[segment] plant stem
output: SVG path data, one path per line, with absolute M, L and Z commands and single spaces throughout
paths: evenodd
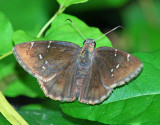
M 11 51 L 7 53 L 1 56 L 0 55 L 0 60 L 12 54 L 12 51 Z
M 48 22 L 44 25 L 40 31 L 37 36 L 37 38 L 40 38 L 41 36 L 51 23 L 55 18 L 65 10 L 65 8 L 62 4 L 58 10 Z M 0 60 L 12 54 L 12 51 L 11 51 L 7 53 L 1 56 L 0 55 Z
M 0 111 L 3 115 L 11 124 L 16 125 L 29 125 L 15 110 L 9 103 L 3 95 L 1 91 L 0 92 Z
M 40 38 L 41 36 L 48 27 L 57 16 L 62 13 L 65 9 L 66 8 L 62 5 L 61 5 L 58 10 L 48 22 L 44 25 L 40 31 L 37 36 L 37 38 Z

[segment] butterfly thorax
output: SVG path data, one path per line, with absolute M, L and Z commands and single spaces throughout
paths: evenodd
M 93 57 L 94 53 L 94 44 L 86 43 L 85 43 L 81 50 L 80 55 L 78 61 L 79 64 L 78 64 L 76 76 L 76 83 L 79 89 L 81 87 L 85 78 L 86 74 L 87 74 L 89 69 L 92 64 L 92 60 L 94 56 Z

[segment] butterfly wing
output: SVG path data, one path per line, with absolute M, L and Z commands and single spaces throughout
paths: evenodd
M 78 55 L 80 48 L 80 47 L 72 43 L 59 41 L 31 41 L 33 42 L 28 42 L 16 45 L 13 49 L 13 52 L 17 60 L 24 69 L 32 75 L 38 79 L 45 82 L 49 81 L 52 79 L 66 68 L 66 67 L 71 60 Z
M 91 64 L 86 76 L 83 81 L 83 85 L 80 89 L 79 100 L 78 98 L 79 102 L 90 104 L 94 104 L 102 102 L 103 100 L 109 96 L 112 90 L 112 88 L 108 89 L 106 89 L 103 85 L 102 81 L 101 80 L 101 76 L 98 64 L 95 59 L 94 57 L 92 61 L 93 63 Z
M 75 83 L 76 83 L 76 71 L 78 63 L 77 58 L 79 57 L 75 56 L 70 62 L 66 64 L 62 71 L 58 74 L 51 80 L 47 82 L 41 81 L 43 80 L 38 80 L 46 96 L 51 98 L 55 100 L 66 101 L 74 101 L 76 99 L 77 87 Z
M 80 91 L 79 97 L 79 101 L 83 103 L 92 104 L 100 103 L 101 102 L 109 96 L 114 87 L 121 85 L 128 81 L 137 75 L 140 71 L 142 67 L 142 65 L 141 61 L 134 56 L 123 51 L 108 47 L 101 47 L 95 50 L 93 59 L 87 74 L 83 82 L 84 84 Z
M 142 68 L 143 65 L 141 61 L 136 57 L 130 54 L 123 51 L 108 47 L 101 47 L 96 49 L 95 56 L 96 59 L 99 64 L 99 69 L 101 76 L 102 83 L 104 84 L 105 88 L 113 88 L 117 86 L 123 85 L 126 81 L 127 82 L 137 75 L 139 75 L 138 74 Z

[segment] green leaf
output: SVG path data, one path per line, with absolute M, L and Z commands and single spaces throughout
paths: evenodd
M 4 95 L 10 97 L 16 97 L 21 95 L 34 98 L 37 97 L 45 97 L 45 95 L 44 95 L 42 90 L 41 90 L 39 85 L 36 79 L 36 78 L 33 77 L 25 71 L 24 70 L 22 67 L 21 68 L 17 62 L 17 64 L 15 68 L 16 72 L 15 70 L 15 75 L 16 79 L 15 80 L 10 82 L 10 83 L 7 87 L 4 92 Z
M 34 40 L 34 38 L 28 35 L 25 31 L 21 30 L 17 30 L 19 31 L 15 31 L 13 34 L 13 38 L 12 38 L 15 44 L 17 44 L 30 41 Z
M 67 115 L 62 112 L 61 113 L 60 106 L 60 102 L 58 101 L 54 101 L 52 100 L 48 101 L 42 100 L 42 104 L 33 104 L 27 105 L 19 109 L 18 111 L 27 122 L 32 125 L 38 125 L 36 124 L 47 125 L 51 125 L 49 124 L 58 125 L 90 125 L 92 124 L 97 125 L 103 125 L 103 124 L 96 122 L 94 122 L 86 120 L 79 119 L 73 118 Z
M 73 117 L 77 118 L 86 119 L 94 121 L 98 121 L 107 124 L 140 124 L 151 123 L 155 121 L 160 122 L 160 118 L 159 120 L 160 114 L 159 110 L 160 108 L 160 55 L 160 51 L 152 53 L 137 53 L 133 54 L 135 55 L 143 62 L 144 66 L 142 71 L 139 75 L 139 76 L 135 78 L 129 83 L 121 87 L 116 88 L 112 93 L 109 98 L 105 100 L 102 104 L 94 105 L 94 106 L 78 103 L 77 101 L 73 103 L 66 103 L 61 105 L 63 112 Z
M 62 5 L 66 7 L 67 7 L 73 4 L 83 3 L 89 1 L 87 0 L 57 0 L 58 3 L 62 6 Z
M 60 112 L 45 110 L 20 110 L 19 112 L 28 123 L 34 125 L 39 124 L 43 125 L 47 125 L 51 124 L 58 125 L 63 123 L 64 124 L 68 124 L 72 125 L 73 124 L 69 121 L 65 120 Z
M 0 113 L 0 123 L 3 125 L 10 125 L 10 124 Z
M 14 68 L 16 64 L 16 61 L 14 57 L 12 56 L 14 55 L 9 55 L 9 56 L 1 60 L 0 61 L 0 91 L 5 91 L 7 88 L 12 82 L 13 81 L 16 79 L 15 70 Z
M 38 81 L 26 72 L 24 70 L 17 62 L 14 56 L 12 55 L 11 55 L 1 60 L 0 67 L 1 71 L 0 69 L 0 91 L 1 91 L 6 95 L 4 96 L 15 97 L 21 95 L 23 95 L 31 97 L 44 97 L 44 95 L 37 82 Z
M 13 0 L 15 1 L 0 0 L 1 2 L 0 6 L 0 10 L 4 12 L 11 21 L 13 26 L 15 30 L 19 30 L 19 29 L 23 30 L 28 33 L 34 36 L 36 36 L 42 27 L 49 19 L 51 15 L 50 14 L 55 12 L 57 10 L 58 6 L 57 2 L 54 0 L 48 0 L 50 1 L 42 0 L 30 0 L 32 1 L 24 0 Z
M 28 105 L 23 107 L 19 110 L 18 111 L 27 122 L 32 125 L 38 125 L 36 124 L 46 125 L 55 124 L 53 125 L 66 124 L 70 124 L 72 125 L 72 122 L 68 121 L 58 109 L 59 109 L 57 105 L 54 104 L 56 104 L 55 101 L 52 101 L 52 106 L 55 108 L 56 105 L 56 109 L 48 109 L 44 106 L 39 104 L 34 104 Z M 44 103 L 44 101 L 42 102 Z
M 1 67 L 0 73 L 2 74 L 0 77 L 0 90 L 4 90 L 3 91 L 5 95 L 5 96 L 14 97 L 18 96 L 23 95 L 30 97 L 44 97 L 44 95 L 38 84 L 37 80 L 25 71 L 24 70 L 18 63 L 13 55 L 10 55 L 2 60 L 0 64 L 0 69 Z M 30 36 L 26 33 L 25 32 L 20 30 L 21 31 L 18 31 L 14 32 L 13 36 L 13 40 L 15 44 L 19 44 L 20 43 L 29 41 L 33 40 L 37 40 L 37 39 Z
M 11 51 L 12 45 L 12 36 L 13 30 L 12 26 L 10 22 L 2 12 L 0 12 L 0 42 L 1 40 L 0 45 L 0 56 L 10 51 Z
M 32 36 L 31 36 L 24 31 L 22 30 L 18 30 L 13 33 L 13 37 L 12 40 L 13 40 L 15 44 L 19 44 L 25 42 L 35 41 L 42 40 L 47 40 L 44 38 L 36 38 Z
M 61 14 L 53 21 L 51 26 L 47 32 L 46 33 L 45 37 L 46 39 L 55 40 L 66 41 L 74 43 L 80 46 L 81 48 L 85 39 L 84 39 L 76 29 L 71 23 L 70 21 L 64 21 L 67 19 L 71 19 L 73 23 L 77 26 L 81 33 L 87 38 L 94 39 L 98 38 L 98 37 L 103 35 L 98 28 L 92 27 L 87 26 L 85 23 L 76 17 L 66 14 Z M 111 47 L 111 43 L 107 37 L 104 37 L 96 41 L 96 47 L 104 46 L 108 46 Z

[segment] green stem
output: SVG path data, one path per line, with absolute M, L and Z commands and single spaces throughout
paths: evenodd
M 64 13 L 62 12 L 66 9 L 65 8 L 62 4 L 58 10 L 48 22 L 44 25 L 40 31 L 37 36 L 37 38 L 40 38 L 41 36 L 51 23 L 59 14 Z M 7 53 L 2 56 L 0 56 L 0 60 L 12 54 L 12 51 L 11 51 Z
M 12 51 L 11 51 L 7 53 L 1 56 L 0 55 L 0 60 L 12 54 Z
M 0 111 L 3 115 L 11 124 L 16 125 L 29 125 L 16 111 L 8 102 L 4 96 L 3 95 L 1 91 L 0 92 Z
M 58 10 L 48 22 L 44 25 L 40 31 L 37 36 L 37 38 L 40 38 L 41 36 L 48 27 L 52 22 L 59 14 L 64 13 L 62 12 L 66 9 L 65 8 L 62 4 Z

